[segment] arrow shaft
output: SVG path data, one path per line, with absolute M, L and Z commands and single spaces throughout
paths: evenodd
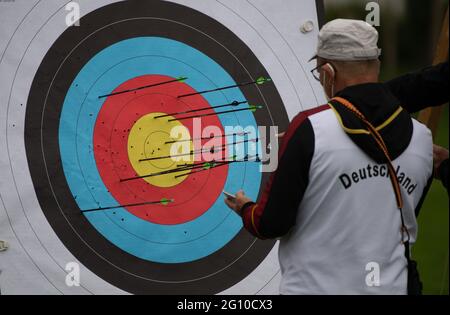
M 231 143 L 213 147 L 198 149 L 200 150 L 193 150 L 188 153 L 175 155 L 171 155 L 159 157 L 148 158 L 144 159 L 140 159 L 139 162 L 151 161 L 164 159 L 178 157 L 189 156 L 189 155 L 205 153 L 210 151 L 213 149 L 223 149 L 228 146 L 233 145 L 235 145 L 250 142 L 256 142 L 260 140 L 257 138 L 253 139 L 236 142 Z
M 209 170 L 226 165 L 228 165 L 234 163 L 253 162 L 247 159 L 245 160 L 235 160 L 223 162 L 215 162 L 218 164 L 207 169 L 204 169 L 187 173 L 185 174 L 181 174 L 174 177 L 177 178 L 192 174 L 202 172 Z M 255 162 L 260 162 L 259 160 L 255 160 Z
M 252 108 L 243 108 L 245 109 L 240 109 L 225 111 L 214 113 L 205 114 L 201 115 L 197 115 L 173 119 L 167 120 L 170 122 L 175 121 L 179 121 L 188 119 L 205 117 L 214 115 L 218 115 L 232 113 L 236 112 L 252 110 Z
M 223 87 L 199 92 L 186 94 L 178 96 L 178 98 L 183 98 L 196 95 L 203 94 L 220 91 L 224 90 L 229 89 L 250 85 L 258 83 L 255 81 L 252 82 L 248 82 L 240 84 Z
M 149 202 L 139 203 L 123 205 L 107 207 L 103 207 L 85 210 L 80 211 L 83 213 L 100 211 L 109 210 L 125 207 L 133 207 L 145 205 L 158 204 L 162 202 L 160 201 L 153 201 Z
M 206 171 L 219 167 L 233 163 L 234 162 L 226 162 L 222 163 L 219 163 L 216 165 L 209 168 L 205 169 L 198 170 L 184 174 L 181 174 L 174 177 L 177 178 L 192 174 Z
M 121 179 L 120 182 L 124 182 L 138 179 L 142 179 L 146 178 L 153 177 L 175 173 L 184 171 L 188 171 L 192 169 L 204 167 L 203 166 L 193 166 L 189 165 L 189 166 L 178 167 L 178 168 L 161 172 L 154 173 L 141 176 L 134 177 L 125 179 Z
M 124 182 L 139 179 L 164 175 L 186 171 L 190 172 L 185 174 L 187 175 L 188 174 L 192 173 L 191 171 L 196 169 L 205 168 L 205 163 L 203 162 L 201 163 L 195 163 L 191 165 L 183 165 L 178 167 L 174 169 L 161 172 L 153 173 L 141 176 L 134 177 L 120 180 L 120 182 Z M 248 160 L 238 161 L 234 160 L 226 161 L 212 161 L 209 163 L 226 163 L 243 162 L 247 162 L 250 160 L 246 159 Z M 231 143 L 234 144 L 239 144 L 240 142 L 236 143 Z M 175 177 L 177 178 L 186 175 L 181 175 L 182 176 Z M 223 147 L 216 147 L 219 148 L 223 149 Z M 232 144 L 227 144 L 230 145 Z
M 172 113 L 158 116 L 154 117 L 156 119 L 172 116 L 183 114 L 187 114 L 195 112 L 205 111 L 208 110 L 221 108 L 226 107 L 235 106 L 239 106 L 237 105 L 248 103 L 248 101 L 243 101 L 239 102 L 235 102 L 227 104 L 209 107 L 206 107 L 192 110 L 181 112 Z
M 188 78 L 183 77 L 183 78 L 166 81 L 154 84 L 143 86 L 132 89 L 116 92 L 100 96 L 99 95 L 99 99 L 104 98 L 111 96 L 114 96 L 126 93 L 128 93 L 140 90 L 149 88 L 163 85 L 176 82 L 187 79 Z
M 241 133 L 224 135 L 209 137 L 196 138 L 192 139 L 182 140 L 177 140 L 165 142 L 165 144 L 169 144 L 185 142 L 200 140 L 210 140 L 216 138 L 223 138 L 231 136 L 244 136 L 250 133 L 251 132 L 244 132 L 246 133 Z

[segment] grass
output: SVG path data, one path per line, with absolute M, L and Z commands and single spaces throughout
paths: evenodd
M 439 181 L 434 181 L 425 201 L 418 219 L 419 231 L 418 240 L 413 249 L 413 256 L 418 262 L 419 270 L 424 287 L 424 294 L 432 294 L 434 295 L 449 294 L 449 201 L 447 192 L 443 186 Z M 446 106 L 441 119 L 438 132 L 435 139 L 435 143 L 448 148 L 448 138 L 449 128 L 448 123 L 449 115 L 448 106 Z

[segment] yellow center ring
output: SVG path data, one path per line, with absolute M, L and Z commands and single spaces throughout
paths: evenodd
M 173 144 L 165 144 L 176 139 L 171 138 L 171 132 L 173 128 L 185 126 L 177 120 L 171 121 L 167 121 L 175 118 L 169 116 L 158 119 L 154 117 L 164 115 L 164 113 L 151 113 L 140 118 L 133 126 L 129 134 L 128 141 L 128 156 L 132 166 L 138 176 L 144 176 L 163 172 L 173 170 L 180 167 L 180 165 L 193 165 L 193 155 L 187 155 L 183 156 L 183 161 L 178 162 L 171 158 L 171 149 Z M 159 187 L 166 188 L 178 185 L 186 179 L 190 170 L 148 177 L 143 178 L 150 184 Z M 192 139 L 188 139 L 187 144 L 189 151 L 193 150 L 193 146 Z M 139 160 L 153 158 L 155 160 L 143 161 Z M 176 177 L 176 175 L 186 174 L 186 176 Z M 186 154 L 186 152 L 179 151 L 178 154 Z

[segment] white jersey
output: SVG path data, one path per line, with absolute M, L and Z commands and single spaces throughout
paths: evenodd
M 258 203 L 247 203 L 242 210 L 243 223 L 246 229 L 259 238 L 280 238 L 279 257 L 282 275 L 280 294 L 407 294 L 407 263 L 401 230 L 401 213 L 397 207 L 396 198 L 386 163 L 386 156 L 367 131 L 359 118 L 335 99 L 331 103 L 299 114 L 291 123 L 284 137 L 280 152 L 278 169 L 272 176 Z M 399 101 L 381 84 L 374 83 L 349 87 L 338 95 L 354 104 L 377 129 L 384 140 L 398 178 L 404 203 L 403 213 L 410 236 L 410 245 L 414 244 L 417 236 L 416 214 L 430 185 L 432 176 L 432 139 L 430 131 L 423 125 L 413 119 L 399 105 Z
M 315 135 L 315 149 L 310 168 L 310 181 L 298 210 L 297 223 L 286 237 L 281 238 L 279 253 L 282 272 L 281 294 L 406 294 L 407 262 L 404 253 L 405 249 L 401 241 L 401 219 L 386 165 L 379 165 L 370 160 L 366 154 L 355 145 L 342 129 L 331 109 L 309 116 Z M 417 234 L 415 211 L 432 171 L 432 139 L 430 131 L 419 122 L 413 121 L 413 137 L 408 147 L 393 163 L 402 188 L 405 222 L 411 237 L 411 245 L 415 242 Z M 429 165 L 425 170 L 417 165 Z

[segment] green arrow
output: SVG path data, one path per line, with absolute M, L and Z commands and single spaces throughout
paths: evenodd
M 256 84 L 261 85 L 266 83 L 272 81 L 270 78 L 260 77 L 255 81 L 242 83 L 234 85 L 217 88 L 198 92 L 180 95 L 176 98 L 183 98 L 196 95 L 203 94 L 220 91 L 239 87 L 244 87 L 244 86 Z
M 272 80 L 271 78 L 259 77 L 256 81 L 256 82 L 258 85 L 262 85 L 268 82 L 271 82 Z
M 174 202 L 174 199 L 170 199 L 162 198 L 160 202 L 161 204 L 165 206 L 169 204 L 170 203 Z
M 168 199 L 164 198 L 159 201 L 153 201 L 138 203 L 121 205 L 106 207 L 101 207 L 93 209 L 81 210 L 82 213 L 91 212 L 103 211 L 107 210 L 118 209 L 116 208 L 134 207 L 148 205 L 161 204 L 166 205 L 169 203 L 174 202 L 174 199 Z
M 208 162 L 204 163 L 203 169 L 207 170 L 211 168 L 215 167 L 216 163 L 212 162 Z
M 259 109 L 263 108 L 263 106 L 257 105 L 250 105 L 249 108 L 250 111 L 254 113 L 255 111 L 256 113 L 257 109 Z
M 186 77 L 179 77 L 179 78 L 172 80 L 170 80 L 153 84 L 137 87 L 133 89 L 130 89 L 122 91 L 110 93 L 111 94 L 102 95 L 98 97 L 99 99 L 108 97 L 122 94 L 127 93 L 134 92 L 140 90 L 146 89 L 159 86 L 168 84 L 176 82 L 182 82 L 188 78 Z

